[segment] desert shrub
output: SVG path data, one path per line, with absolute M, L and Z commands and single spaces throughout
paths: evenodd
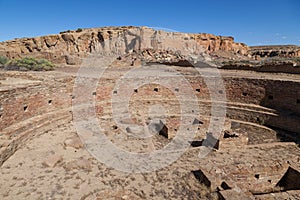
M 223 61 L 222 64 L 225 65 L 234 65 L 236 63 L 234 61 L 230 60 L 228 61 Z
M 26 58 L 10 60 L 6 65 L 7 70 L 8 69 L 25 70 L 42 71 L 46 71 L 53 70 L 55 67 L 55 65 L 49 61 L 45 59 L 37 59 L 28 57 L 24 57 Z
M 69 30 L 65 30 L 67 31 L 61 31 L 60 34 L 67 33 L 71 33 L 73 31 Z
M 294 57 L 294 61 L 298 64 L 296 65 L 300 66 L 300 57 L 296 57 L 295 59 Z
M 81 28 L 79 28 L 75 31 L 78 32 L 82 32 L 84 30 Z
M 0 56 L 0 65 L 4 65 L 10 60 L 8 58 L 4 56 Z

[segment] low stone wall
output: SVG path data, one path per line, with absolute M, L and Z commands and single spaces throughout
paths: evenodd
M 0 129 L 4 129 L 16 123 L 23 121 L 27 119 L 38 115 L 42 115 L 52 111 L 57 110 L 64 108 L 70 107 L 72 98 L 71 93 L 72 89 L 68 82 L 64 83 L 60 83 L 56 82 L 53 86 L 50 82 L 46 84 L 40 81 L 39 83 L 35 82 L 31 84 L 22 84 L 10 86 L 5 86 L 1 87 L 0 91 L 1 105 L 1 112 Z

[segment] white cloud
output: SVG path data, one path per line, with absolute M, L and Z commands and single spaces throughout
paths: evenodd
M 280 38 L 284 39 L 287 39 L 287 36 L 283 36 Z
M 272 44 L 272 42 L 270 41 L 263 41 L 259 42 L 253 45 L 265 45 Z
M 275 36 L 280 36 L 281 34 L 280 33 L 276 33 Z

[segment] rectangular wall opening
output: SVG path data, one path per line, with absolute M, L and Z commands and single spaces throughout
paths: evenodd
M 275 99 L 274 98 L 273 95 L 268 95 L 268 99 L 271 100 Z

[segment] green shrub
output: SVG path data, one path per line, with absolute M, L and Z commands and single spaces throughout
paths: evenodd
M 8 58 L 4 56 L 0 56 L 0 65 L 4 65 L 10 60 Z
M 294 61 L 298 64 L 296 65 L 300 66 L 300 57 L 296 57 L 295 59 L 294 57 Z
M 10 60 L 6 65 L 6 69 L 25 70 L 42 71 L 46 71 L 53 70 L 55 67 L 55 65 L 49 61 L 45 59 L 37 59 L 28 57 L 24 57 L 26 58 Z
M 71 33 L 73 31 L 69 30 L 65 30 L 67 31 L 61 31 L 60 34 L 67 33 Z
M 78 32 L 82 32 L 84 30 L 81 28 L 79 28 L 75 31 Z

